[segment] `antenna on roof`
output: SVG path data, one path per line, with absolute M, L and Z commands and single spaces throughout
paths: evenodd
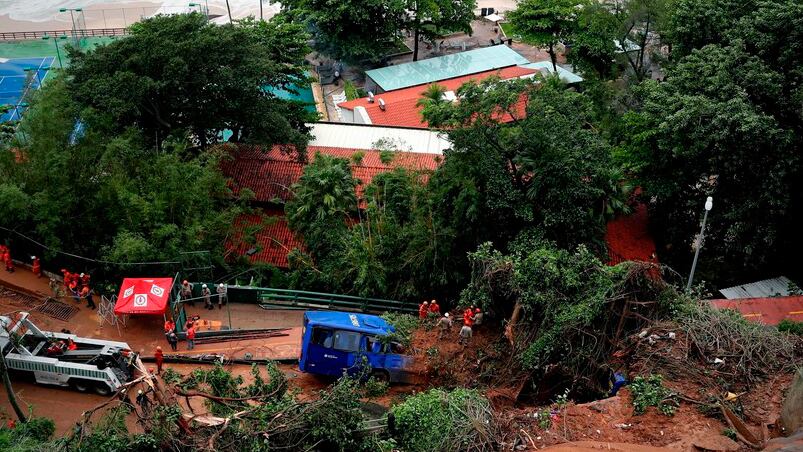
M 382 111 L 385 111 L 386 109 L 385 103 L 383 99 L 381 98 L 378 99 L 379 106 Z
M 374 93 L 372 91 L 368 91 L 368 102 L 370 103 L 374 103 Z

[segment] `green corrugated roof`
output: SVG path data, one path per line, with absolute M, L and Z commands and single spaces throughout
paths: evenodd
M 527 59 L 505 45 L 497 45 L 469 51 L 408 63 L 371 70 L 365 72 L 378 86 L 387 91 L 399 89 L 496 69 L 516 65 L 523 65 L 529 63 Z
M 583 78 L 576 74 L 558 65 L 557 67 L 558 75 L 565 83 L 570 84 L 582 82 Z M 522 67 L 539 70 L 546 70 L 550 73 L 554 73 L 551 61 L 541 61 L 539 62 L 531 63 L 522 65 Z

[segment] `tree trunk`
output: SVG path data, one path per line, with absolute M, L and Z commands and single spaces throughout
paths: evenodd
M 417 61 L 418 57 L 419 41 L 419 24 L 417 16 L 414 23 L 414 44 L 413 57 L 413 61 Z
M 3 384 L 5 386 L 9 401 L 19 420 L 24 423 L 27 422 L 27 418 L 18 404 L 8 373 L 4 356 L 1 352 L 0 354 L 0 373 L 2 373 Z
M 522 307 L 520 302 L 516 302 L 513 312 L 509 321 L 505 328 L 504 336 L 509 340 L 512 347 L 514 344 L 514 332 L 513 328 L 518 322 L 521 316 L 522 311 Z
M 228 15 L 230 22 L 231 24 L 232 22 L 232 18 L 230 6 L 229 0 L 226 0 L 226 4 Z
M 553 67 L 553 71 L 557 74 L 556 55 L 554 48 L 554 43 L 550 43 L 548 52 L 550 56 Z

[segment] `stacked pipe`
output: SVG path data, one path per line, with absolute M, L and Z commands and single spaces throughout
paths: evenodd
M 268 338 L 275 337 L 289 336 L 289 334 L 284 332 L 291 328 L 281 328 L 277 329 L 240 330 L 233 330 L 222 332 L 218 332 L 213 335 L 196 335 L 195 344 L 205 344 L 223 342 Z

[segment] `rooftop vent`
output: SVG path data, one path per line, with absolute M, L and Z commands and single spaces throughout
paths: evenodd
M 386 106 L 384 100 L 381 98 L 378 99 L 379 106 L 382 111 L 384 111 L 386 110 Z

